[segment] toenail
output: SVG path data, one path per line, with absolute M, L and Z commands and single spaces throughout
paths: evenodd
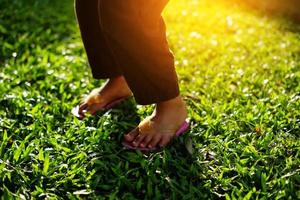
M 125 135 L 125 136 L 127 139 L 131 139 L 132 137 L 129 135 Z

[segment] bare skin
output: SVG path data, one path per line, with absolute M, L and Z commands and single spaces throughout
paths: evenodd
M 175 135 L 176 132 L 180 127 L 183 123 L 187 117 L 187 109 L 185 103 L 179 95 L 178 97 L 167 101 L 161 102 L 156 104 L 156 107 L 152 115 L 146 118 L 140 123 L 138 127 L 130 132 L 131 133 L 126 134 L 124 139 L 132 144 L 132 146 L 146 148 L 144 147 L 153 148 L 158 146 L 162 147 L 166 146 Z
M 93 115 L 94 115 L 99 111 L 103 109 L 103 107 L 115 100 L 119 99 L 120 98 L 132 96 L 132 93 L 125 80 L 123 76 L 118 76 L 118 77 L 110 79 L 101 87 L 93 90 L 85 99 L 81 104 L 79 108 L 79 114 L 84 117 L 84 112 L 88 112 Z
M 175 135 L 176 132 L 180 127 L 183 123 L 187 117 L 187 109 L 185 103 L 181 97 L 179 96 L 170 100 L 157 103 L 154 111 L 151 115 L 146 118 L 133 130 L 124 136 L 125 141 L 129 142 L 135 147 L 139 146 L 143 148 L 147 147 L 152 148 L 159 146 L 161 147 L 166 146 Z M 80 106 L 79 111 L 80 115 L 84 115 L 84 110 L 85 110 L 93 115 L 98 111 L 103 109 L 103 107 L 112 101 L 124 97 L 128 97 L 133 95 L 125 80 L 123 76 L 121 76 L 108 80 L 103 86 L 92 91 Z

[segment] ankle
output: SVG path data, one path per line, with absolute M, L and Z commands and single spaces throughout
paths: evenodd
M 109 79 L 109 81 L 116 82 L 126 82 L 124 76 L 122 75 L 115 77 Z
M 171 109 L 178 108 L 186 108 L 186 106 L 184 101 L 181 96 L 178 96 L 174 98 L 169 100 L 157 103 L 156 106 L 157 109 L 166 109 L 173 108 Z
M 154 120 L 158 120 L 158 121 L 166 119 L 171 119 L 176 121 L 182 119 L 180 118 L 185 119 L 187 116 L 187 110 L 186 105 L 182 98 L 179 96 L 175 98 L 167 101 L 161 102 L 156 104 L 156 106 L 155 110 L 152 115 Z

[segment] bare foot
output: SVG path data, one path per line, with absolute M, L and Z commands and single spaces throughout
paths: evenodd
M 144 119 L 138 126 L 124 137 L 125 141 L 131 143 L 131 146 L 135 147 L 150 148 L 156 148 L 157 146 L 162 147 L 166 146 L 175 135 L 176 132 L 184 122 L 187 117 L 187 109 L 185 103 L 182 98 L 179 96 L 175 98 L 167 101 L 165 101 L 157 104 L 155 110 L 152 115 Z
M 85 112 L 89 112 L 90 114 L 95 115 L 98 111 L 102 110 L 105 106 L 113 101 L 117 100 L 121 98 L 132 96 L 132 93 L 126 82 L 126 81 L 123 76 L 118 76 L 120 77 L 113 78 L 108 80 L 102 87 L 94 89 L 84 100 L 80 105 L 79 110 L 79 114 L 84 117 Z

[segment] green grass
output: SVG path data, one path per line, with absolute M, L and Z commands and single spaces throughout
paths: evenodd
M 161 152 L 144 155 L 140 152 L 124 150 L 120 144 L 124 133 L 133 128 L 140 119 L 151 113 L 153 106 L 137 107 L 133 99 L 116 109 L 101 116 L 80 121 L 70 115 L 71 108 L 79 102 L 83 94 L 100 85 L 102 81 L 92 79 L 73 12 L 73 1 L 49 0 L 0 0 L 0 189 L 1 199 L 79 199 L 83 198 L 98 199 L 288 199 L 300 199 L 300 25 L 294 24 L 284 17 L 268 17 L 260 13 L 217 1 L 172 0 L 164 14 L 168 25 L 168 36 L 171 47 L 175 54 L 181 90 L 189 106 L 189 113 L 192 125 L 188 134 L 183 138 L 175 140 L 173 144 Z M 193 152 L 189 153 L 185 146 L 189 147 Z

